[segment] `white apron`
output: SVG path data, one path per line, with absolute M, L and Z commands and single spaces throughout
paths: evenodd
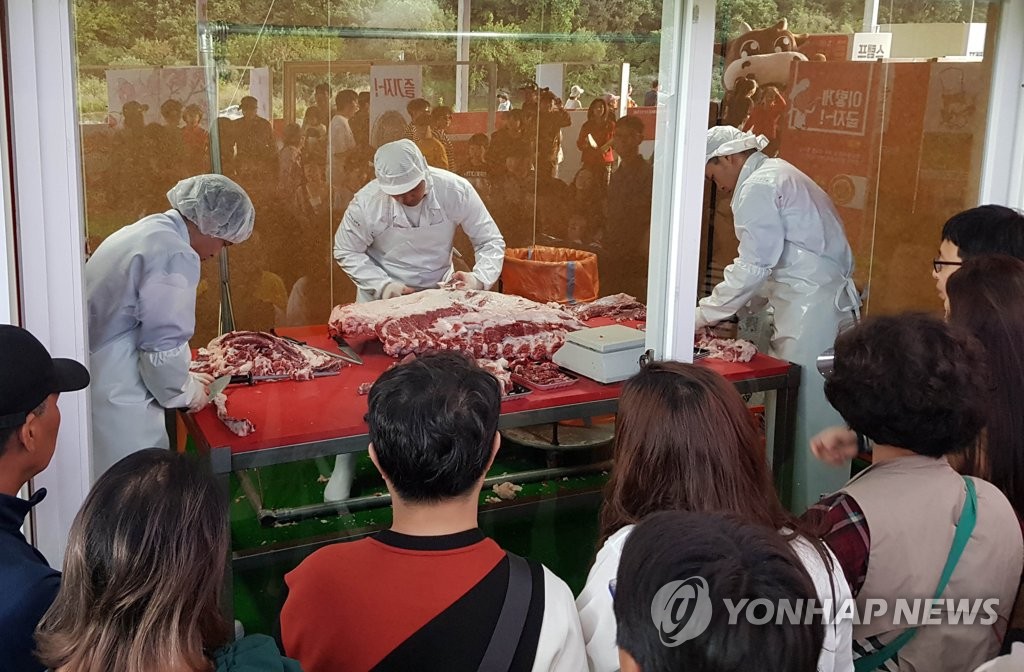
M 787 242 L 780 261 L 761 290 L 774 310 L 774 326 L 769 355 L 801 365 L 801 379 L 797 407 L 794 452 L 793 510 L 799 512 L 817 501 L 821 495 L 833 492 L 842 487 L 848 478 L 848 469 L 829 466 L 813 458 L 809 448 L 811 438 L 823 429 L 844 422 L 824 396 L 824 380 L 815 367 L 817 356 L 833 345 L 840 326 L 859 317 L 860 298 L 851 279 L 844 276 L 842 269 L 830 259 L 807 252 Z
M 139 372 L 139 354 L 136 343 L 137 330 L 113 341 L 90 356 L 91 382 L 89 388 L 91 396 L 93 455 L 93 479 L 97 478 L 112 465 L 129 454 L 148 447 L 169 448 L 169 438 L 166 431 L 165 412 L 146 387 Z

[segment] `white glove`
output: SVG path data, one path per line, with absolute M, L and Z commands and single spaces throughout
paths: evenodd
M 381 293 L 381 299 L 388 299 L 400 296 L 410 294 L 415 291 L 401 283 L 392 281 L 388 283 L 383 289 Z
M 839 466 L 858 455 L 858 442 L 856 432 L 844 426 L 836 426 L 827 428 L 813 437 L 810 443 L 811 451 L 817 459 L 827 464 Z
M 479 290 L 483 290 L 483 283 L 477 279 L 475 275 L 471 273 L 463 271 L 458 271 L 453 274 L 451 278 L 445 286 L 457 289 Z
M 190 412 L 197 412 L 209 404 L 211 400 L 207 388 L 214 381 L 214 377 L 210 374 L 194 372 L 190 372 L 186 390 L 188 397 L 188 407 Z

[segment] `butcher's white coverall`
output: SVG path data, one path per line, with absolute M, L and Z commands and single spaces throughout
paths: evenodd
M 184 212 L 202 232 L 232 242 L 241 242 L 251 234 L 254 215 L 251 201 L 238 185 L 219 175 L 201 175 L 183 180 L 167 194 L 176 209 L 153 215 L 123 228 L 106 238 L 86 264 L 85 272 L 90 351 L 92 426 L 94 479 L 127 454 L 149 447 L 169 448 L 163 408 L 199 407 L 206 402 L 206 387 L 188 372 L 191 356 L 188 342 L 194 333 L 196 292 L 200 276 L 200 257 L 190 244 Z
M 347 209 L 335 236 L 334 257 L 357 286 L 359 302 L 379 299 L 388 283 L 397 282 L 415 290 L 435 287 L 451 278 L 453 242 L 457 228 L 461 227 L 474 245 L 475 264 L 472 274 L 484 289 L 490 288 L 499 278 L 503 265 L 505 244 L 499 229 L 470 182 L 464 178 L 445 170 L 429 167 L 418 148 L 408 139 L 382 145 L 375 159 L 377 177 L 357 193 Z M 416 207 L 406 207 L 386 192 L 412 184 L 406 191 L 413 189 L 421 181 L 426 181 L 427 195 Z M 392 162 L 400 163 L 401 179 L 382 174 L 380 156 L 389 152 Z
M 500 231 L 471 183 L 464 178 L 442 169 L 429 167 L 421 152 L 411 140 L 405 139 L 381 145 L 375 156 L 375 179 L 357 193 L 348 207 L 335 236 L 334 257 L 357 286 L 357 302 L 381 299 L 388 284 L 398 283 L 414 290 L 434 288 L 452 277 L 453 241 L 456 230 L 460 225 L 474 245 L 475 264 L 472 275 L 482 289 L 488 289 L 497 281 L 503 267 L 505 243 Z M 355 465 L 355 454 L 337 456 L 332 475 L 325 488 L 325 501 L 340 501 L 349 497 Z M 415 189 L 424 180 L 428 195 L 417 205 L 409 208 L 393 197 Z
M 205 393 L 203 386 L 189 374 L 190 353 L 188 342 L 194 332 L 196 292 L 200 275 L 200 256 L 190 247 L 185 221 L 174 210 L 144 218 L 106 238 L 85 266 L 91 356 L 94 475 L 99 475 L 122 457 L 146 447 L 170 447 L 162 409 L 190 406 Z
M 770 355 L 799 364 L 802 370 L 798 402 L 795 440 L 794 511 L 816 502 L 820 495 L 840 488 L 848 478 L 848 473 L 810 458 L 809 441 L 820 430 L 843 422 L 824 396 L 823 383 L 815 368 L 816 357 L 833 344 L 840 325 L 855 318 L 861 302 L 852 281 L 853 259 L 842 223 L 828 195 L 806 175 L 784 160 L 769 158 L 758 150 L 747 159 L 740 173 L 731 201 L 735 230 L 739 243 L 738 258 L 724 270 L 724 279 L 709 296 L 699 301 L 696 319 L 697 330 L 737 314 L 753 313 L 768 304 L 775 313 Z

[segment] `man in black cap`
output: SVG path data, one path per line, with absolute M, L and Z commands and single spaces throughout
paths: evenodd
M 60 573 L 49 566 L 42 554 L 27 542 L 21 531 L 30 510 L 44 498 L 47 490 L 39 489 L 27 501 L 17 496 L 22 487 L 47 467 L 54 453 L 61 415 L 57 405 L 58 394 L 84 389 L 89 383 L 89 372 L 79 363 L 69 359 L 54 359 L 33 335 L 20 327 L 0 324 L 0 477 L 0 596 L 0 659 L 2 668 L 23 671 L 44 670 L 32 654 L 34 648 L 33 631 L 57 594 L 60 583 Z

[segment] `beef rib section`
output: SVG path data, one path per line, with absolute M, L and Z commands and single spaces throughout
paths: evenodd
M 531 301 L 520 297 L 484 291 L 441 289 L 433 289 L 385 300 L 336 306 L 332 312 L 329 324 L 330 333 L 348 338 L 375 337 L 382 341 L 385 352 L 393 356 L 444 350 L 460 351 L 476 359 L 547 360 L 563 343 L 567 332 L 580 329 L 584 326 L 571 314 L 560 307 Z
M 286 376 L 294 380 L 311 380 L 316 373 L 338 371 L 343 365 L 343 361 L 265 332 L 243 331 L 231 331 L 212 340 L 206 348 L 201 348 L 191 366 L 192 371 L 207 373 L 215 377 L 226 375 Z
M 579 320 L 587 320 L 598 317 L 605 317 L 619 321 L 633 320 L 638 321 L 646 321 L 646 306 L 631 295 L 623 293 L 603 297 L 588 303 L 580 303 L 567 307 Z

